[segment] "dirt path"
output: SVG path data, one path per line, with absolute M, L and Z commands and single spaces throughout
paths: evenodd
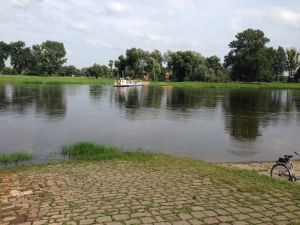
M 104 162 L 68 164 L 60 164 L 45 166 L 2 174 L 2 181 L 0 185 L 0 198 L 2 202 L 0 209 L 0 225 L 20 224 L 25 225 L 39 225 L 43 224 L 54 225 L 84 225 L 95 224 L 118 225 L 142 224 L 167 225 L 230 224 L 238 225 L 255 224 L 288 224 L 292 221 L 300 219 L 300 200 L 283 193 L 258 194 L 239 192 L 236 188 L 209 178 L 200 177 L 197 173 L 189 173 L 172 170 L 162 170 L 138 167 L 133 163 L 121 161 L 119 162 Z M 13 193 L 23 193 L 27 191 L 24 196 L 13 196 L 12 190 L 18 191 Z M 248 165 L 263 171 L 269 166 L 264 167 Z

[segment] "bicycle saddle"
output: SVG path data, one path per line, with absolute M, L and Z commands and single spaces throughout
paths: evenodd
M 291 159 L 289 158 L 293 158 L 293 155 L 284 155 L 284 158 Z

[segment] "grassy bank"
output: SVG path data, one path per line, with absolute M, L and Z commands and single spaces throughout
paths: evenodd
M 113 79 L 107 79 L 101 78 L 97 79 L 93 77 L 89 78 L 85 77 L 63 77 L 53 76 L 49 77 L 35 76 L 15 75 L 0 75 L 0 83 L 18 83 L 39 84 L 99 84 L 97 85 L 109 84 L 113 83 Z
M 150 85 L 153 86 L 159 86 L 163 87 L 164 86 L 180 87 L 203 88 L 234 88 L 239 89 L 237 88 L 254 89 L 300 89 L 300 83 L 280 83 L 276 82 L 268 83 L 241 83 L 237 82 L 219 83 L 197 82 L 151 82 Z M 17 83 L 40 84 L 96 84 L 100 85 L 107 84 L 111 84 L 115 81 L 112 79 L 101 78 L 97 79 L 93 77 L 89 78 L 85 77 L 60 77 L 56 76 L 50 77 L 35 76 L 15 75 L 0 75 L 0 83 Z
M 33 157 L 33 155 L 31 153 L 27 152 L 15 152 L 11 153 L 0 153 L 0 164 L 4 164 L 17 163 L 23 161 L 27 161 L 32 159 Z
M 134 151 L 126 152 L 114 147 L 85 142 L 82 142 L 62 147 L 62 154 L 76 160 L 128 160 L 135 163 L 139 166 L 160 170 L 173 170 L 186 171 L 186 173 L 194 172 L 202 176 L 203 178 L 208 177 L 218 182 L 226 183 L 232 185 L 241 191 L 250 192 L 263 192 L 265 193 L 277 191 L 288 191 L 294 193 L 300 193 L 300 185 L 276 180 L 268 176 L 261 175 L 254 171 L 236 169 L 234 168 L 230 168 L 215 164 L 193 159 L 172 156 L 170 155 L 146 152 L 142 151 Z M 297 198 L 300 198 L 299 194 Z
M 225 88 L 238 89 L 242 88 L 247 89 L 300 89 L 300 83 L 280 83 L 276 82 L 266 83 L 242 83 L 238 82 L 218 83 L 198 82 L 153 82 L 149 85 L 156 86 L 162 86 L 160 87 L 166 86 L 181 87 L 202 88 Z

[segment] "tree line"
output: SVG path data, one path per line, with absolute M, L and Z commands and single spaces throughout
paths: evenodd
M 158 49 L 151 52 L 138 48 L 127 49 L 124 55 L 120 55 L 117 60 L 109 60 L 108 65 L 101 65 L 96 63 L 89 67 L 79 69 L 72 65 L 63 65 L 67 62 L 66 55 L 66 51 L 63 43 L 52 41 L 46 41 L 28 48 L 24 42 L 20 41 L 10 43 L 0 42 L 0 73 L 5 74 L 14 74 L 35 75 L 86 76 L 118 78 L 119 77 L 130 77 L 136 79 L 148 79 L 154 81 L 161 81 L 165 80 L 178 81 L 195 81 L 218 82 L 234 81 L 253 82 L 262 82 L 281 81 L 298 82 L 300 79 L 300 54 L 296 48 L 291 48 L 285 49 L 280 46 L 276 49 L 265 45 L 270 41 L 261 30 L 248 29 L 236 34 L 235 39 L 229 43 L 230 51 L 224 58 L 224 63 L 221 63 L 221 59 L 217 56 L 204 57 L 199 53 L 195 51 L 181 51 L 161 53 Z M 6 67 L 5 61 L 10 61 L 10 67 Z

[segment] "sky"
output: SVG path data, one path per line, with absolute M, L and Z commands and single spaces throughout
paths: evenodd
M 95 63 L 102 64 L 107 64 L 109 59 L 115 59 L 129 48 L 135 47 L 150 51 L 157 49 L 163 52 L 170 51 L 191 50 L 199 52 L 206 57 L 217 55 L 222 59 L 229 51 L 228 44 L 234 39 L 236 34 L 248 28 L 261 29 L 271 41 L 268 45 L 276 48 L 280 45 L 286 48 L 293 47 L 300 49 L 300 0 L 169 0 L 63 0 L 0 0 L 0 40 L 9 43 L 15 41 L 22 40 L 29 46 L 49 40 L 63 42 L 67 52 L 67 64 L 76 66 L 80 68 L 90 66 Z

